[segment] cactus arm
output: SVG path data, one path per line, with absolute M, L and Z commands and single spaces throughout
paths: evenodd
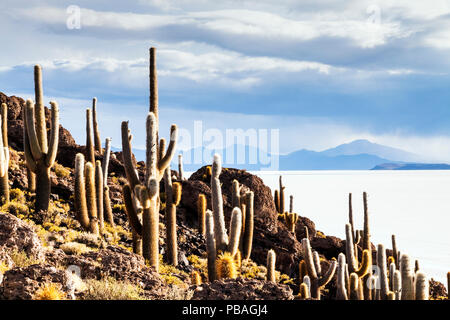
M 371 255 L 369 250 L 364 250 L 362 255 L 362 259 L 361 263 L 360 268 L 354 271 L 360 278 L 366 276 L 369 272 L 371 267 L 372 261 Z
M 57 103 L 53 101 L 50 102 L 51 106 L 51 128 L 50 141 L 48 149 L 48 152 L 46 156 L 46 163 L 47 167 L 52 167 L 56 159 L 59 140 L 59 108 Z
M 91 164 L 95 165 L 95 156 L 93 139 L 92 134 L 92 113 L 91 109 L 87 108 L 86 111 L 86 157 L 87 161 L 93 163 Z
M 111 150 L 111 137 L 110 139 L 109 137 L 105 139 L 105 150 L 103 154 L 102 167 L 103 178 L 104 180 L 103 182 L 104 186 L 107 186 L 108 169 L 109 165 Z
M 121 125 L 122 145 L 122 151 L 123 163 L 128 181 L 132 190 L 134 189 L 134 187 L 140 183 L 139 178 L 136 172 L 133 161 L 132 157 L 131 144 L 131 136 L 129 132 L 128 126 L 128 122 L 124 121 Z
M 31 100 L 27 100 L 26 105 L 26 125 L 28 138 L 30 149 L 32 155 L 34 160 L 37 161 L 41 159 L 43 155 L 41 148 L 39 145 L 38 136 L 37 138 L 35 123 L 34 106 Z
M 302 244 L 303 250 L 304 260 L 306 264 L 307 270 L 309 277 L 313 280 L 317 279 L 318 277 L 315 267 L 314 260 L 310 244 L 309 239 L 305 238 L 303 239 L 302 240 Z
M 2 139 L 3 145 L 4 147 L 8 147 L 8 130 L 7 124 L 8 126 L 7 117 L 7 105 L 6 103 L 2 103 L 1 108 L 1 121 Z
M 158 85 L 157 80 L 156 57 L 156 48 L 152 47 L 151 47 L 149 51 L 150 51 L 149 67 L 150 97 L 149 96 L 150 107 L 149 111 L 154 113 L 155 114 L 155 118 L 158 119 Z
M 94 140 L 94 144 L 95 150 L 101 154 L 102 154 L 101 142 L 99 128 L 98 129 L 97 112 L 97 98 L 94 97 L 93 100 L 92 104 L 93 126 Z
M 133 203 L 132 197 L 133 197 L 130 186 L 127 184 L 123 186 L 123 198 L 128 218 L 131 225 L 134 231 L 140 236 L 142 236 L 142 224 L 139 218 Z
M 178 131 L 177 127 L 174 123 L 171 127 L 170 134 L 170 141 L 166 152 L 164 156 L 165 157 L 162 157 L 158 163 L 158 170 L 161 171 L 165 170 L 165 169 L 170 163 L 175 153 L 176 148 Z
M 43 154 L 48 152 L 46 123 L 45 118 L 45 110 L 43 100 L 42 74 L 42 69 L 40 65 L 35 65 L 34 70 L 35 95 L 34 115 L 36 122 L 35 131 L 36 129 L 36 135 L 38 140 L 38 144 Z
M 354 229 L 353 216 L 352 199 L 352 193 L 349 193 L 349 223 L 351 227 L 351 231 L 353 240 L 355 240 L 356 236 Z M 348 257 L 347 258 L 348 260 Z
M 353 238 L 353 234 L 351 224 L 346 224 L 345 226 L 346 238 L 346 244 L 345 242 L 346 250 L 346 258 L 349 268 L 350 273 L 352 273 L 356 271 L 358 267 L 357 262 L 355 258 L 355 248 Z
M 24 126 L 23 127 L 24 147 L 24 155 L 27 167 L 30 172 L 31 170 L 30 175 L 26 175 L 28 176 L 28 182 L 30 185 L 30 177 L 36 172 L 37 166 L 36 168 L 36 163 L 32 155 L 27 131 L 26 120 L 26 108 L 24 108 L 22 113 L 23 115 Z
M 214 226 L 215 232 L 216 246 L 217 250 L 223 251 L 227 248 L 228 242 L 228 237 L 225 228 L 225 223 L 223 209 L 223 201 L 220 181 L 219 178 L 221 171 L 221 161 L 220 156 L 216 154 L 214 158 L 212 169 L 211 182 L 211 192 L 213 210 L 214 218 Z
M 315 268 L 319 278 L 322 272 L 320 261 L 320 259 L 319 255 L 317 251 L 313 251 L 313 259 Z
M 184 155 L 180 154 L 178 156 L 178 172 L 179 180 L 182 181 L 184 180 L 184 176 L 183 161 L 183 156 Z
M 319 282 L 319 287 L 323 287 L 327 285 L 331 280 L 334 276 L 336 270 L 337 264 L 338 263 L 334 260 L 333 260 L 327 271 L 324 275 L 320 277 Z

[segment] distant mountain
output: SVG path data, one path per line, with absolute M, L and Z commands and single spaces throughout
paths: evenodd
M 372 170 L 450 170 L 450 165 L 448 164 L 435 164 L 413 163 L 406 163 L 402 164 L 398 163 L 383 163 L 372 168 Z
M 380 158 L 389 159 L 393 161 L 414 162 L 423 162 L 424 158 L 418 155 L 398 149 L 386 146 L 371 142 L 367 140 L 359 139 L 361 140 L 355 140 L 349 143 L 339 145 L 339 146 L 321 152 L 323 155 L 335 157 L 334 156 L 346 155 L 348 156 L 353 155 L 364 154 L 368 154 L 380 157 Z
M 450 169 L 450 165 L 444 164 L 425 164 L 421 156 L 402 150 L 374 143 L 367 140 L 356 140 L 320 152 L 303 149 L 278 157 L 278 170 L 439 170 Z M 176 153 L 183 153 L 184 171 L 194 171 L 204 165 L 211 164 L 214 152 L 222 154 L 223 166 L 255 171 L 267 169 L 274 170 L 270 165 L 277 158 L 254 147 L 234 145 L 218 151 L 201 147 Z M 133 149 L 137 161 L 145 160 L 145 150 Z M 178 156 L 172 160 L 172 168 L 177 169 Z M 242 152 L 238 153 L 238 149 L 242 150 L 245 149 L 245 156 Z M 121 149 L 111 148 L 116 152 Z

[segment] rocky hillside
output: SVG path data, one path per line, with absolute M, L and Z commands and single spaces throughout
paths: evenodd
M 211 208 L 210 167 L 201 167 L 187 180 L 177 180 L 177 173 L 173 171 L 173 176 L 182 186 L 181 202 L 176 208 L 178 252 L 178 267 L 171 266 L 164 261 L 166 235 L 165 230 L 164 205 L 161 206 L 159 248 L 161 255 L 159 273 L 149 266 L 141 255 L 132 252 L 132 235 L 123 201 L 122 188 L 126 181 L 121 152 L 113 152 L 110 160 L 108 181 L 114 217 L 115 227 L 106 224 L 103 234 L 98 236 L 84 231 L 77 220 L 73 204 L 74 182 L 74 161 L 76 153 L 85 153 L 85 147 L 76 144 L 69 131 L 60 126 L 59 144 L 56 162 L 51 171 L 51 196 L 49 209 L 45 212 L 35 212 L 34 207 L 35 194 L 27 190 L 27 176 L 23 148 L 23 116 L 24 100 L 15 96 L 9 97 L 0 92 L 0 102 L 8 105 L 8 139 L 10 151 L 9 180 L 11 191 L 11 200 L 0 208 L 0 299 L 288 299 L 299 299 L 300 284 L 304 281 L 298 267 L 305 258 L 305 249 L 300 240 L 308 236 L 313 251 L 318 252 L 321 270 L 328 270 L 340 253 L 345 253 L 346 241 L 317 231 L 314 223 L 306 217 L 297 217 L 293 232 L 277 211 L 272 192 L 261 179 L 243 170 L 224 168 L 220 176 L 222 187 L 225 220 L 226 226 L 230 225 L 233 181 L 237 180 L 242 187 L 241 192 L 254 191 L 254 221 L 253 244 L 250 260 L 239 262 L 236 279 L 223 279 L 209 283 L 206 276 L 207 258 L 205 239 L 197 230 L 198 222 L 197 201 L 199 194 L 205 194 L 207 201 L 207 208 Z M 274 282 L 266 281 L 267 271 L 266 266 L 268 252 L 271 248 L 276 253 L 276 273 Z M 322 299 L 332 299 L 336 298 L 337 274 L 321 292 Z M 438 298 L 447 295 L 444 285 L 431 281 L 430 286 L 431 297 Z M 138 162 L 136 167 L 140 176 L 144 176 L 144 162 Z M 373 261 L 376 261 L 376 247 L 372 244 Z M 49 129 L 50 111 L 46 108 L 47 125 Z M 358 256 L 362 256 L 362 246 L 356 245 Z M 162 198 L 164 198 L 164 183 L 160 183 Z M 95 158 L 102 161 L 102 156 L 96 152 Z M 199 274 L 201 279 L 194 279 L 193 274 Z M 388 256 L 392 255 L 392 250 L 387 250 Z

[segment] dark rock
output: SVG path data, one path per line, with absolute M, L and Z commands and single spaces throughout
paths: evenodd
M 1 290 L 1 295 L 3 299 L 10 300 L 28 300 L 33 299 L 36 292 L 41 288 L 43 284 L 49 282 L 61 284 L 61 290 L 69 296 L 73 293 L 74 286 L 73 281 L 70 275 L 64 271 L 56 268 L 56 267 L 48 265 L 35 264 L 24 268 L 15 268 L 6 272 L 5 272 Z
M 447 298 L 448 296 L 447 289 L 446 291 L 445 285 L 440 282 L 436 281 L 432 278 L 431 279 L 429 282 L 429 294 L 430 298 L 437 299 L 442 299 L 442 297 Z
M 345 253 L 345 242 L 338 238 L 333 236 L 327 236 L 324 238 L 320 237 L 316 237 L 310 241 L 312 249 L 316 250 L 319 253 L 323 255 L 328 259 L 335 258 L 341 253 Z
M 293 300 L 294 298 L 292 290 L 286 285 L 269 282 L 262 280 L 240 278 L 235 279 L 217 280 L 213 282 L 200 285 L 194 287 L 194 292 L 192 300 Z
M 32 227 L 23 221 L 8 213 L 0 213 L 0 248 L 2 248 L 9 254 L 13 252 L 25 252 L 30 257 L 37 259 L 43 258 L 43 249 L 39 239 Z

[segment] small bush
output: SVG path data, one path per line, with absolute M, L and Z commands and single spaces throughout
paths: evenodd
M 62 178 L 66 178 L 70 176 L 71 172 L 69 169 L 56 162 L 55 161 L 53 168 L 55 173 L 57 177 Z
M 84 244 L 76 242 L 69 242 L 61 245 L 60 248 L 62 250 L 67 254 L 72 255 L 79 255 L 87 252 L 91 250 Z
M 37 291 L 34 296 L 34 300 L 66 300 L 66 295 L 61 289 L 61 285 L 56 283 L 47 283 Z
M 85 232 L 81 232 L 83 233 L 79 233 L 75 238 L 74 241 L 80 243 L 80 244 L 84 244 L 90 247 L 97 248 L 99 248 L 101 244 L 101 239 L 96 235 L 92 233 Z
M 99 280 L 90 279 L 85 281 L 86 289 L 83 293 L 81 299 L 84 300 L 143 300 L 146 298 L 142 295 L 144 291 L 138 286 L 126 281 L 119 281 L 112 277 L 108 277 L 103 279 Z
M 39 260 L 32 257 L 30 257 L 23 251 L 18 251 L 16 250 L 10 254 L 10 257 L 16 267 L 27 267 L 31 265 L 38 264 L 41 262 Z

